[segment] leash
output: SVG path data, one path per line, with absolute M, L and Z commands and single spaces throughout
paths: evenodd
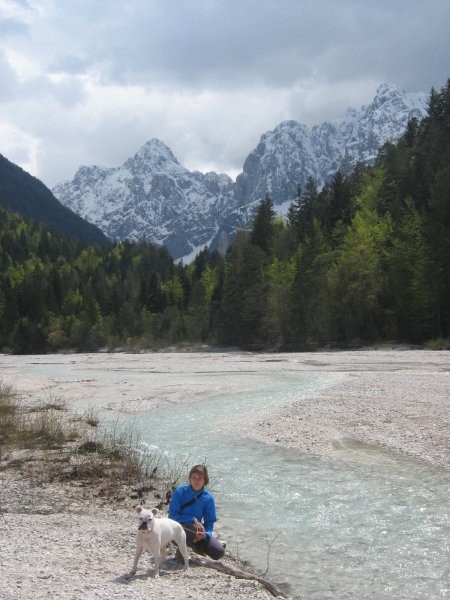
M 194 534 L 197 535 L 198 533 L 198 531 L 193 529 L 189 527 L 184 524 L 181 524 L 184 530 Z M 199 524 L 201 525 L 200 522 Z M 195 520 L 197 520 L 196 518 Z M 195 521 L 194 522 L 195 524 Z
M 197 531 L 190 528 L 182 524 L 183 529 L 186 531 L 196 534 L 198 533 Z

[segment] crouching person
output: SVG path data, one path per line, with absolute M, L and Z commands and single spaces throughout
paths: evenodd
M 206 489 L 209 481 L 207 468 L 203 465 L 194 465 L 189 472 L 189 484 L 180 486 L 173 492 L 169 507 L 169 517 L 182 525 L 185 530 L 187 545 L 197 553 L 206 555 L 214 560 L 222 558 L 225 552 L 225 545 L 212 535 L 214 524 L 217 519 L 214 498 L 212 494 Z M 178 558 L 178 550 L 175 558 Z

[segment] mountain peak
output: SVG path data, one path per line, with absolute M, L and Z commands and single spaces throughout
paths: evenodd
M 247 227 L 261 198 L 269 192 L 278 213 L 285 214 L 299 185 L 304 186 L 309 177 L 313 177 L 320 189 L 340 168 L 350 169 L 359 162 L 373 163 L 380 147 L 387 141 L 396 141 L 404 132 L 411 116 L 420 118 L 426 115 L 426 94 L 409 94 L 390 84 L 384 83 L 379 86 L 371 103 L 358 109 L 349 109 L 338 119 L 310 128 L 298 121 L 288 120 L 279 123 L 274 129 L 263 134 L 257 147 L 250 152 L 235 183 L 227 176 L 210 173 L 191 172 L 178 163 L 171 150 L 160 139 L 150 139 L 121 167 L 114 169 L 91 167 L 79 171 L 73 181 L 56 187 L 53 192 L 64 204 L 100 227 L 107 235 L 116 240 L 145 238 L 167 247 L 175 258 L 192 256 L 204 246 L 217 247 L 224 234 L 229 239 L 237 229 Z
M 406 93 L 405 91 L 400 89 L 399 87 L 389 83 L 385 82 L 380 85 L 379 86 L 376 91 L 375 97 L 388 94 L 404 95 Z
M 162 141 L 156 138 L 152 138 L 145 143 L 131 159 L 128 159 L 125 164 L 127 165 L 131 162 L 147 163 L 150 166 L 160 166 L 167 162 L 173 162 L 179 164 L 169 147 L 165 145 Z
M 165 157 L 169 160 L 176 160 L 172 152 L 169 147 L 160 140 L 156 138 L 151 138 L 139 149 L 135 156 L 151 156 L 155 154 L 158 154 Z
M 399 116 L 406 111 L 410 117 L 414 116 L 420 118 L 424 116 L 427 96 L 424 92 L 413 92 L 409 93 L 391 84 L 384 83 L 378 87 L 376 94 L 371 104 L 367 107 L 362 108 L 370 111 L 374 111 L 385 108 L 393 114 L 395 111 Z

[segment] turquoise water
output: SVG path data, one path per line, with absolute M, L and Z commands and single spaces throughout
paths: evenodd
M 288 583 L 293 596 L 311 599 L 429 599 L 446 598 L 449 593 L 449 478 L 447 474 L 374 447 L 355 444 L 344 447 L 332 457 L 318 457 L 251 440 L 246 434 L 251 416 L 265 407 L 284 403 L 323 384 L 324 377 L 287 373 L 280 374 L 204 373 L 197 376 L 210 379 L 215 392 L 199 394 L 186 403 L 167 406 L 134 418 L 148 447 L 162 449 L 172 458 L 188 457 L 193 462 L 206 460 L 211 470 L 219 517 L 217 528 L 231 550 L 254 563 L 274 581 Z

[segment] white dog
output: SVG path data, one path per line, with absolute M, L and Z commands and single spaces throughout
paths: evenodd
M 169 518 L 157 517 L 159 513 L 158 509 L 147 510 L 139 506 L 135 508 L 138 514 L 139 524 L 136 543 L 136 551 L 132 570 L 130 574 L 135 574 L 137 570 L 138 561 L 144 549 L 153 555 L 155 563 L 155 569 L 154 576 L 158 578 L 161 559 L 164 559 L 167 546 L 171 541 L 176 542 L 184 560 L 184 570 L 187 570 L 189 563 L 187 554 L 186 537 L 185 531 L 179 523 Z

